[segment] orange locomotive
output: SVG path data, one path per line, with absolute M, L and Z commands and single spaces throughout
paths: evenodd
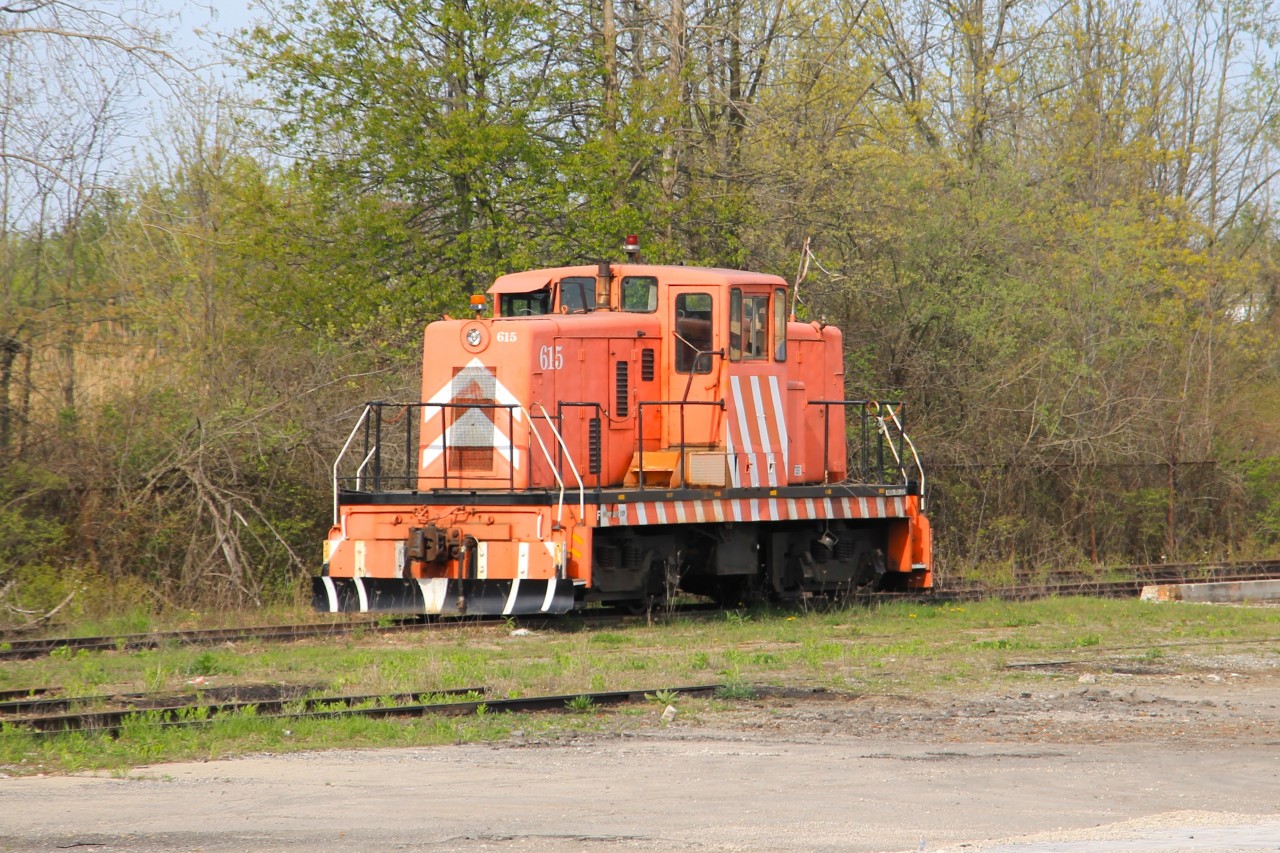
M 923 511 L 924 478 L 917 454 L 902 428 L 898 404 L 844 400 L 842 336 L 834 326 L 788 319 L 786 281 L 773 275 L 721 269 L 603 263 L 504 275 L 488 291 L 496 303 L 493 317 L 485 317 L 484 297 L 473 297 L 474 319 L 432 322 L 425 331 L 422 402 L 369 404 L 334 466 L 334 525 L 325 544 L 325 570 L 314 581 L 314 606 L 323 611 L 452 614 L 558 614 L 590 601 L 648 607 L 681 589 L 730 603 L 759 597 L 785 599 L 859 589 L 928 588 L 932 583 L 931 532 Z

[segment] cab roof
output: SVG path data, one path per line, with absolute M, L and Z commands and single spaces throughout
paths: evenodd
M 764 284 L 776 287 L 787 287 L 786 281 L 778 276 L 764 273 L 717 268 L 620 263 L 610 265 L 614 277 L 637 276 L 652 276 L 657 278 L 660 285 L 731 285 Z M 535 292 L 548 286 L 552 281 L 570 277 L 586 277 L 595 278 L 598 272 L 598 264 L 541 269 L 513 273 L 501 276 L 487 289 L 489 294 L 522 293 Z

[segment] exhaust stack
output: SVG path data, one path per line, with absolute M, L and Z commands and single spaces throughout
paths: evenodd
M 596 310 L 614 310 L 613 276 L 611 266 L 608 261 L 601 261 L 598 268 L 595 299 Z

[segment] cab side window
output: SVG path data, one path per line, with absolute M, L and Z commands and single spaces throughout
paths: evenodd
M 774 337 L 774 360 L 781 362 L 786 360 L 786 290 L 779 288 L 774 291 L 773 317 Z
M 729 319 L 730 339 L 729 349 L 731 361 L 767 359 L 770 321 L 768 295 L 743 294 L 739 288 L 733 288 L 730 292 L 730 315 Z
M 742 358 L 742 291 L 738 288 L 732 288 L 730 292 L 729 323 L 729 358 L 731 362 L 739 362 Z
M 559 283 L 559 292 L 560 310 L 569 313 L 588 312 L 595 309 L 595 297 L 596 279 L 591 277 L 576 276 L 563 278 Z
M 711 372 L 712 357 L 708 354 L 712 347 L 712 297 L 705 293 L 685 293 L 677 296 L 674 305 L 673 327 L 675 334 L 675 365 L 677 372 L 702 374 Z
M 626 312 L 639 313 L 654 313 L 657 309 L 658 283 L 656 277 L 648 276 L 627 276 L 622 279 L 622 310 Z

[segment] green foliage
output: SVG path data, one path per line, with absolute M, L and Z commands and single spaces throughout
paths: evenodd
M 0 466 L 0 589 L 12 584 L 16 594 L 8 600 L 23 610 L 38 614 L 49 611 L 75 591 L 75 576 L 60 570 L 64 565 L 62 549 L 68 538 L 66 527 L 58 518 L 59 499 L 63 497 L 64 484 L 48 472 L 19 463 Z
M 594 699 L 587 695 L 579 695 L 565 701 L 566 709 L 575 713 L 592 713 L 595 709 Z
M 1253 508 L 1253 514 L 1248 523 L 1258 545 L 1264 549 L 1270 549 L 1280 542 L 1280 457 L 1272 456 L 1255 460 L 1243 461 L 1236 466 L 1243 490 L 1245 505 Z
M 228 671 L 216 653 L 209 651 L 205 651 L 198 654 L 188 665 L 185 669 L 186 674 L 190 676 L 210 676 L 223 674 Z
M 572 84 L 532 46 L 557 47 L 544 7 L 521 0 L 489 0 L 476 4 L 447 3 L 437 8 L 393 0 L 364 0 L 354 3 L 282 3 L 280 22 L 287 28 L 246 32 L 238 43 L 252 80 L 269 91 L 288 119 L 274 129 L 281 148 L 306 154 L 292 178 L 303 217 L 291 208 L 274 242 L 262 246 L 290 276 L 290 286 L 267 296 L 277 311 L 341 339 L 354 334 L 367 345 L 416 337 L 423 319 L 459 303 L 460 297 L 486 286 L 496 274 L 529 264 L 531 240 L 563 209 L 551 168 L 558 136 L 550 131 L 556 115 L 551 97 Z
M 715 694 L 716 698 L 728 701 L 739 701 L 750 700 L 756 698 L 757 692 L 753 686 L 735 681 L 731 681 L 715 689 Z

